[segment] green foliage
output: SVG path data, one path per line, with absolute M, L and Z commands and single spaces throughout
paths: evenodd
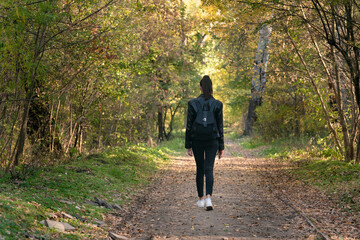
M 265 139 L 275 139 L 275 138 L 298 135 L 310 135 L 325 134 L 325 123 L 321 117 L 311 113 L 312 109 L 307 109 L 308 112 L 304 112 L 302 113 L 298 111 L 292 106 L 287 105 L 289 102 L 278 103 L 270 102 L 270 98 L 269 101 L 264 102 L 262 106 L 257 109 L 256 112 L 259 117 L 255 125 L 256 134 L 261 135 Z
M 261 136 L 256 136 L 249 138 L 240 138 L 240 144 L 243 148 L 248 149 L 257 149 L 261 146 L 260 155 L 266 157 L 286 159 L 291 159 L 294 161 L 306 158 L 325 159 L 331 159 L 335 160 L 340 161 L 342 158 L 341 154 L 337 151 L 329 137 L 311 137 L 307 136 L 299 137 L 294 136 L 292 137 L 286 137 L 280 138 L 280 137 L 268 140 L 265 139 Z
M 262 136 L 267 139 L 272 139 L 293 136 L 297 136 L 304 135 L 308 136 L 325 135 L 328 130 L 326 130 L 326 122 L 317 96 L 313 93 L 312 88 L 307 79 L 305 79 L 295 69 L 301 67 L 298 58 L 287 48 L 278 48 L 274 46 L 272 53 L 274 60 L 270 62 L 270 72 L 267 76 L 266 90 L 263 97 L 262 105 L 255 110 L 258 117 L 254 127 L 257 134 Z M 321 89 L 324 89 L 323 99 L 327 99 L 326 90 L 327 86 L 325 82 L 317 86 Z M 273 36 L 275 44 L 280 44 L 283 36 L 282 34 Z M 308 57 L 315 54 L 306 49 Z
M 71 220 L 61 219 L 80 229 L 77 233 L 61 234 L 42 226 L 39 222 L 48 218 L 50 213 L 56 213 L 65 212 L 71 215 L 79 214 L 91 224 L 97 219 L 102 220 L 104 214 L 111 210 L 93 206 L 83 203 L 85 199 L 92 200 L 94 196 L 100 198 L 112 204 L 116 203 L 121 205 L 131 199 L 134 190 L 144 187 L 157 169 L 169 160 L 162 149 L 156 148 L 149 148 L 142 145 L 129 145 L 125 147 L 112 148 L 97 154 L 91 154 L 85 157 L 81 156 L 72 161 L 62 165 L 40 168 L 25 180 L 14 182 L 6 175 L 1 178 L 0 183 L 1 192 L 0 197 L 0 235 L 8 239 L 23 239 L 26 234 L 32 234 L 37 237 L 42 237 L 54 239 L 99 239 L 107 236 L 106 230 L 97 229 L 95 233 L 84 223 L 79 220 Z M 58 200 L 66 200 L 75 204 L 66 204 Z
M 185 6 L 178 1 L 169 1 L 161 0 L 161 5 L 152 1 L 140 3 L 134 0 L 124 2 L 114 1 L 85 1 L 75 0 L 65 4 L 61 1 L 40 1 L 36 2 L 7 0 L 0 3 L 0 59 L 1 94 L 0 114 L 0 170 L 12 164 L 15 153 L 19 150 L 21 157 L 20 162 L 21 166 L 42 165 L 60 159 L 65 156 L 73 156 L 95 149 L 132 143 L 142 142 L 155 137 L 158 123 L 157 114 L 162 113 L 165 129 L 168 134 L 174 126 L 181 129 L 180 121 L 184 103 L 195 94 L 200 77 L 198 69 L 203 65 L 203 58 L 206 48 L 200 47 L 194 16 L 187 13 Z M 26 123 L 26 137 L 21 146 L 16 145 L 22 123 Z M 26 101 L 30 104 L 29 111 L 24 110 Z

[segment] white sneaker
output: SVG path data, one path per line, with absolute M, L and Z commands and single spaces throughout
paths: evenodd
M 210 198 L 206 198 L 205 202 L 205 206 L 207 211 L 213 210 L 213 206 Z
M 205 204 L 205 200 L 203 198 L 202 200 L 198 200 L 197 202 L 197 206 L 201 208 L 204 208 Z

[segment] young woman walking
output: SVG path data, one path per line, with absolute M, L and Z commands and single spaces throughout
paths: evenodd
M 220 101 L 213 98 L 212 82 L 209 76 L 205 75 L 200 82 L 201 95 L 196 98 L 189 101 L 188 106 L 188 110 L 185 143 L 185 147 L 189 156 L 194 156 L 196 163 L 196 185 L 199 199 L 197 203 L 198 207 L 206 207 L 206 210 L 212 210 L 213 206 L 211 200 L 214 180 L 213 173 L 214 164 L 216 155 L 218 155 L 220 159 L 223 154 L 224 150 L 223 119 L 223 105 Z M 206 179 L 206 198 L 204 198 L 204 175 Z

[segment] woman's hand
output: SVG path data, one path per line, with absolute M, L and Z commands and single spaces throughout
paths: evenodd
M 224 150 L 218 150 L 217 154 L 219 159 L 221 159 L 222 156 L 224 152 Z
M 189 156 L 193 156 L 193 153 L 192 148 L 188 148 L 190 149 L 187 149 L 187 153 Z

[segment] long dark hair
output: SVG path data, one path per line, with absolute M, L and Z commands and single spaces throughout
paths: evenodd
M 207 75 L 203 76 L 203 77 L 200 82 L 200 85 L 202 89 L 206 100 L 211 98 L 213 93 L 212 84 L 212 82 L 209 76 Z

